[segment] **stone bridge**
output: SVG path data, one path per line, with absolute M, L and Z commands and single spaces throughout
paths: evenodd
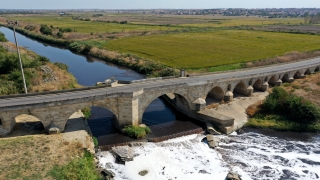
M 105 108 L 111 111 L 114 115 L 113 122 L 116 127 L 120 128 L 126 125 L 137 125 L 142 123 L 142 117 L 145 110 L 152 101 L 161 96 L 166 95 L 166 97 L 178 110 L 191 117 L 205 122 L 217 128 L 221 131 L 227 133 L 233 130 L 233 120 L 227 118 L 216 116 L 209 117 L 205 114 L 201 112 L 205 111 L 207 95 L 219 101 L 232 101 L 234 95 L 250 96 L 255 91 L 265 91 L 271 86 L 281 85 L 284 82 L 291 82 L 298 78 L 303 78 L 306 74 L 310 74 L 319 71 L 320 65 L 320 58 L 309 60 L 272 66 L 219 73 L 215 73 L 184 77 L 164 79 L 164 78 L 149 79 L 136 81 L 126 84 L 120 84 L 115 87 L 95 87 L 63 91 L 39 93 L 24 95 L 0 96 L 0 130 L 10 132 L 15 124 L 15 118 L 23 113 L 37 117 L 41 121 L 45 128 L 56 127 L 64 131 L 66 123 L 70 116 L 75 112 L 85 107 L 97 106 Z

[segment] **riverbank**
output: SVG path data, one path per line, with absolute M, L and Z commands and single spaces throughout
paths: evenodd
M 24 68 L 24 72 L 27 86 L 28 92 L 38 92 L 60 90 L 75 88 L 81 87 L 77 82 L 74 76 L 67 71 L 68 67 L 63 64 L 59 63 L 52 63 L 46 58 L 26 49 L 22 47 L 19 47 Z M 14 44 L 10 42 L 0 42 L 0 54 L 1 58 L 0 63 L 1 79 L 0 81 L 2 85 L 0 88 L 0 95 L 5 95 L 22 93 L 24 92 L 21 81 L 22 81 L 21 72 L 17 70 L 19 66 L 16 60 L 18 58 L 16 52 L 16 48 Z

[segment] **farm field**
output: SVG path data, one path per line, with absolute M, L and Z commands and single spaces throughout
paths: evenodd
M 201 15 L 197 16 L 189 16 L 185 15 L 181 16 L 173 15 L 160 15 L 156 16 L 154 15 L 120 14 L 106 14 L 100 17 L 93 17 L 88 14 L 81 14 L 80 17 L 93 19 L 90 21 L 73 20 L 71 16 L 46 15 L 42 16 L 37 15 L 23 16 L 8 16 L 7 18 L 11 20 L 15 20 L 30 23 L 51 25 L 55 27 L 67 28 L 71 28 L 80 33 L 96 33 L 109 32 L 138 31 L 167 30 L 172 30 L 184 28 L 207 27 L 223 27 L 247 25 L 254 26 L 268 25 L 299 24 L 303 22 L 303 18 L 275 18 L 251 17 L 237 17 L 215 16 L 205 16 Z M 127 21 L 129 24 L 106 23 L 108 21 L 110 22 L 115 21 L 119 22 L 123 21 Z
M 182 68 L 193 69 L 217 66 L 229 64 L 241 63 L 280 56 L 293 51 L 305 51 L 320 50 L 320 36 L 297 34 L 282 33 L 255 31 L 237 30 L 218 30 L 211 32 L 206 32 L 184 33 L 161 35 L 137 37 L 131 37 L 113 40 L 108 42 L 105 46 L 108 50 L 118 51 L 122 53 L 128 53 L 135 54 L 141 57 L 154 60 L 169 66 L 177 68 Z
M 141 25 L 131 24 L 124 24 L 110 23 L 94 21 L 89 21 L 75 20 L 71 18 L 73 17 L 67 16 L 62 16 L 64 17 L 56 16 L 9 16 L 8 19 L 13 20 L 21 21 L 22 22 L 38 24 L 39 25 L 44 24 L 50 26 L 62 28 L 70 28 L 75 31 L 79 33 L 99 33 L 108 32 L 108 33 L 128 31 L 142 31 L 159 30 L 160 26 Z
M 114 58 L 116 52 L 119 61 L 126 61 L 127 55 L 132 54 L 138 56 L 135 60 L 147 59 L 174 68 L 185 68 L 193 72 L 207 72 L 236 69 L 242 68 L 243 63 L 282 56 L 288 53 L 295 52 L 307 52 L 316 50 L 320 50 L 320 35 L 312 35 L 317 26 L 304 24 L 304 18 L 271 18 L 252 16 L 192 15 L 172 15 L 105 13 L 99 16 L 93 16 L 94 12 L 88 13 L 84 12 L 61 16 L 57 14 L 31 15 L 6 15 L 0 18 L 0 22 L 4 23 L 7 19 L 12 20 L 18 20 L 22 28 L 31 25 L 36 27 L 31 33 L 40 34 L 40 24 L 47 25 L 53 30 L 53 36 L 47 36 L 53 39 L 62 39 L 70 42 L 74 42 L 71 47 L 80 53 L 86 47 L 93 47 L 98 48 L 106 54 L 106 59 Z M 59 28 L 69 28 L 76 32 L 65 32 L 62 36 L 58 36 Z M 87 21 L 72 19 L 72 17 L 83 18 L 90 18 L 92 21 Z M 97 52 L 96 50 L 86 52 L 95 56 Z M 273 28 L 281 26 L 280 30 Z M 118 22 L 126 22 L 126 24 L 121 24 Z M 291 32 L 300 32 L 295 34 Z

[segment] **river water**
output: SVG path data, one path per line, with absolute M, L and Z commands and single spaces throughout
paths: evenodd
M 229 139 L 231 143 L 221 143 L 219 148 L 214 149 L 210 149 L 205 142 L 203 135 L 191 135 L 173 139 L 159 143 L 149 143 L 132 148 L 135 157 L 134 161 L 126 163 L 126 165 L 118 164 L 114 163 L 114 157 L 108 152 L 101 152 L 99 161 L 103 167 L 113 170 L 116 175 L 116 179 L 135 179 L 139 180 L 148 179 L 191 179 L 212 179 L 223 180 L 230 169 L 237 172 L 242 176 L 242 179 L 284 179 L 282 180 L 293 179 L 305 180 L 314 179 L 320 179 L 320 135 L 309 133 L 298 133 L 267 131 L 254 129 L 246 129 L 244 134 L 232 136 L 220 136 Z M 145 78 L 143 76 L 131 70 L 101 61 L 94 58 L 77 55 L 62 47 L 53 46 L 38 41 L 32 40 L 22 35 L 18 34 L 19 45 L 24 46 L 33 51 L 48 58 L 53 62 L 61 62 L 69 65 L 69 70 L 77 79 L 80 84 L 87 86 L 93 85 L 98 81 L 102 81 L 114 75 L 117 79 L 129 80 Z M 167 104 L 160 97 L 149 105 L 143 116 L 143 122 L 152 128 L 152 132 L 151 137 L 158 137 L 177 133 L 202 127 L 191 119 L 177 112 Z M 100 145 L 106 145 L 118 142 L 126 142 L 132 140 L 131 139 L 121 135 L 113 126 L 110 120 L 113 116 L 111 112 L 105 109 L 98 107 L 92 107 L 93 113 L 88 122 L 94 136 L 98 137 Z M 13 42 L 13 35 L 11 30 L 0 26 L 0 31 L 4 33 L 7 39 Z M 147 170 L 148 174 L 144 176 L 137 175 L 141 170 Z

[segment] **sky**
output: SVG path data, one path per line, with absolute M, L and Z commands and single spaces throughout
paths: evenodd
M 320 8 L 320 0 L 0 0 L 0 9 L 200 9 L 223 8 Z

